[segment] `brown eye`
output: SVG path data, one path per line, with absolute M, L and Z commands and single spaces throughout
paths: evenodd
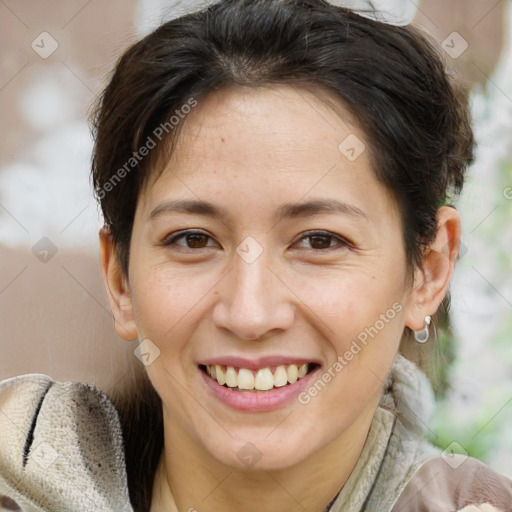
M 206 235 L 202 234 L 190 234 L 185 237 L 187 243 L 190 248 L 202 248 L 206 246 L 208 237 Z
M 300 238 L 299 244 L 302 244 L 302 248 L 319 251 L 342 249 L 349 248 L 351 244 L 341 237 L 329 232 L 311 232 L 305 235 Z
M 188 230 L 169 237 L 162 242 L 162 245 L 167 246 L 176 246 L 188 249 L 200 249 L 213 246 L 209 244 L 211 237 L 205 233 L 198 231 L 192 231 Z
M 329 248 L 333 237 L 330 235 L 314 235 L 308 237 L 310 241 L 310 244 L 313 249 L 324 249 Z

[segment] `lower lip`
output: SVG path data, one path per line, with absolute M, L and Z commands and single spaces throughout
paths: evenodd
M 273 389 L 268 391 L 235 391 L 229 388 L 219 384 L 206 373 L 200 369 L 199 370 L 205 383 L 217 398 L 226 405 L 234 409 L 247 412 L 262 412 L 274 410 L 279 408 L 294 400 L 307 386 L 309 382 L 320 369 L 320 366 L 293 384 L 288 384 L 282 387 Z

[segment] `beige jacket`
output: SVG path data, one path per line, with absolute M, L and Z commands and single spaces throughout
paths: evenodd
M 49 512 L 134 512 L 129 501 L 121 432 L 117 412 L 105 394 L 88 384 L 56 382 L 46 375 L 30 374 L 0 382 L 0 511 Z M 423 436 L 428 417 L 428 404 L 433 402 L 430 388 L 424 375 L 410 362 L 399 355 L 391 372 L 381 404 L 377 410 L 362 454 L 348 481 L 326 510 L 332 512 L 455 512 L 472 505 L 491 504 L 502 512 L 512 512 L 512 481 L 474 459 L 454 455 L 440 456 L 440 452 L 425 441 Z M 464 510 L 496 510 L 484 507 Z

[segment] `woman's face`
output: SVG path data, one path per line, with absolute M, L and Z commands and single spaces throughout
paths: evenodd
M 286 87 L 254 89 L 237 87 L 202 98 L 185 119 L 178 146 L 162 175 L 151 180 L 142 192 L 137 206 L 130 248 L 129 282 L 130 300 L 139 341 L 150 339 L 147 372 L 163 402 L 165 423 L 175 437 L 231 467 L 267 469 L 287 468 L 320 451 L 333 441 L 350 438 L 369 426 L 380 396 L 382 386 L 397 351 L 410 301 L 400 219 L 391 197 L 372 172 L 366 136 L 348 120 L 306 90 Z M 216 378 L 234 387 L 219 384 L 204 369 L 216 364 Z M 261 390 L 234 390 L 257 385 Z

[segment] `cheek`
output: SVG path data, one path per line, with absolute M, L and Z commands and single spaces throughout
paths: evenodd
M 208 295 L 214 283 L 210 283 L 206 278 L 199 279 L 191 275 L 177 274 L 162 266 L 145 269 L 135 276 L 132 295 L 135 319 L 139 332 L 147 337 L 153 338 L 157 345 L 168 346 L 167 341 L 181 339 L 179 334 L 183 335 L 191 321 L 202 311 L 208 299 Z
M 395 279 L 391 276 L 367 274 L 358 271 L 354 271 L 307 279 L 303 279 L 297 289 L 297 293 L 303 302 L 317 318 L 317 323 L 327 338 L 338 341 L 341 350 L 349 339 L 355 339 L 362 333 L 376 325 L 378 331 L 400 333 L 402 304 L 405 299 L 401 279 Z
M 328 407 L 341 401 L 349 409 L 356 408 L 377 396 L 397 353 L 404 326 L 404 301 L 402 281 L 383 274 L 374 278 L 373 274 L 363 275 L 354 273 L 353 279 L 346 275 L 336 283 L 325 281 L 321 287 L 313 284 L 309 287 L 305 286 L 303 290 L 309 290 L 309 295 L 305 302 L 310 303 L 318 319 L 315 323 L 327 341 L 328 365 L 325 377 L 333 382 L 322 403 Z M 320 299 L 320 290 L 324 290 Z
M 349 306 L 346 318 L 350 319 L 348 328 L 337 344 L 336 348 L 341 376 L 339 383 L 343 388 L 350 389 L 354 400 L 364 401 L 370 395 L 380 392 L 381 386 L 384 382 L 398 350 L 404 327 L 402 297 L 397 293 L 390 293 L 381 289 L 374 288 L 372 296 L 361 297 L 362 304 Z

